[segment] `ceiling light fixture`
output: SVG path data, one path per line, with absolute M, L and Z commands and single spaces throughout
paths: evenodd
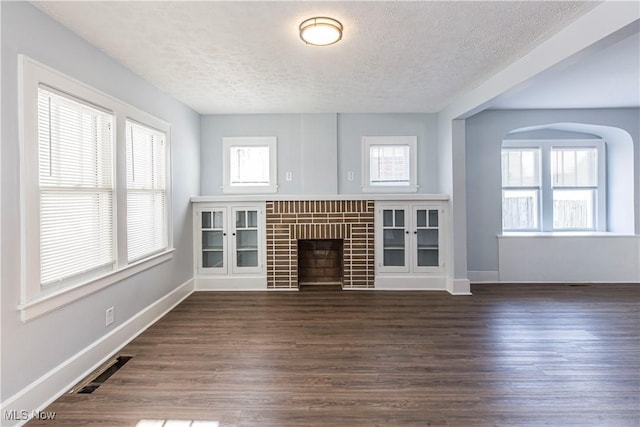
M 343 28 L 342 24 L 337 20 L 327 17 L 313 17 L 302 22 L 299 27 L 300 38 L 306 43 L 317 46 L 324 46 L 333 44 L 341 40 Z

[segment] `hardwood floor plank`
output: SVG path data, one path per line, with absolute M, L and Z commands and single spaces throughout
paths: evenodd
M 640 426 L 640 285 L 591 285 L 590 286 L 535 285 L 473 285 L 471 297 L 459 297 L 433 292 L 345 292 L 319 289 L 312 292 L 195 293 L 124 348 L 121 353 L 134 357 L 92 394 L 64 395 L 46 409 L 57 413 L 54 421 L 32 421 L 29 426 L 135 426 L 140 419 L 215 420 L 222 426 L 577 426 Z

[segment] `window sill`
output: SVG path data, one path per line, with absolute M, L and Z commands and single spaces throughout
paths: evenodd
M 22 322 L 27 322 L 57 309 L 61 307 L 98 291 L 111 285 L 143 271 L 172 259 L 175 249 L 172 248 L 154 255 L 148 258 L 139 261 L 117 270 L 113 271 L 91 280 L 74 286 L 58 290 L 51 293 L 43 294 L 36 298 L 26 303 L 19 305 L 17 309 L 21 311 L 21 318 Z
M 418 189 L 418 186 L 413 186 L 362 186 L 362 192 L 365 193 L 416 193 Z
M 635 235 L 614 233 L 613 232 L 591 231 L 566 231 L 544 232 L 505 232 L 496 236 L 499 238 L 507 238 L 530 237 L 555 237 L 553 238 L 564 237 L 636 237 Z
M 272 185 L 268 186 L 222 186 L 222 192 L 225 194 L 266 194 L 277 193 L 278 187 L 277 185 Z

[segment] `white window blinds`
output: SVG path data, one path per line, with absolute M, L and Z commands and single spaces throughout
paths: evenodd
M 40 284 L 46 286 L 69 280 L 73 280 L 100 269 L 111 270 L 114 264 L 113 219 L 113 118 L 111 114 L 81 101 L 41 86 L 38 91 L 39 188 L 40 196 Z
M 370 185 L 410 185 L 410 147 L 407 145 L 372 145 L 370 148 Z
M 268 146 L 232 146 L 230 149 L 230 185 L 247 186 L 266 186 L 270 184 L 270 151 Z
M 126 121 L 127 200 L 127 254 L 128 262 L 132 262 L 167 248 L 168 243 L 167 230 L 166 199 L 166 134 L 156 130 L 131 121 Z

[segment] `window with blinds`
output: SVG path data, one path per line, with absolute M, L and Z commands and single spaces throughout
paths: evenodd
M 114 243 L 113 199 L 114 195 L 113 162 L 113 117 L 111 113 L 79 100 L 55 91 L 44 86 L 39 86 L 38 93 L 39 190 L 40 198 L 40 284 L 44 287 L 66 281 L 79 279 L 98 270 L 112 270 L 115 262 Z
M 166 133 L 126 120 L 126 155 L 127 177 L 127 258 L 130 263 L 165 249 L 168 247 L 167 231 L 166 198 Z
M 410 150 L 408 145 L 372 145 L 370 148 L 370 185 L 410 185 Z
M 230 185 L 245 186 L 266 186 L 270 185 L 270 151 L 268 146 L 232 146 L 230 149 Z
M 231 194 L 273 193 L 277 192 L 277 137 L 223 137 L 223 192 Z
M 390 193 L 397 192 L 414 192 L 418 191 L 417 174 L 418 165 L 417 160 L 417 136 L 362 136 L 362 192 L 386 192 Z

